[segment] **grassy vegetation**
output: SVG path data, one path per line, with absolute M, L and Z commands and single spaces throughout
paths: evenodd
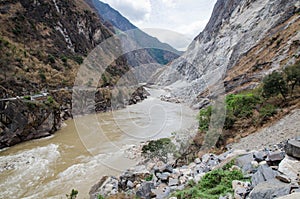
M 223 128 L 223 132 L 227 132 L 227 134 L 221 136 L 221 142 L 226 144 L 226 139 L 235 137 L 236 135 L 247 131 L 251 127 L 257 128 L 265 123 L 278 113 L 284 107 L 288 106 L 289 102 L 295 100 L 295 90 L 297 90 L 300 85 L 300 62 L 286 67 L 281 71 L 275 71 L 265 77 L 262 84 L 256 89 L 246 91 L 236 94 L 230 94 L 226 96 L 225 105 L 226 103 L 226 116 Z M 211 114 L 212 114 L 212 107 L 210 106 L 200 111 L 198 116 L 199 124 L 199 131 L 202 133 L 206 133 L 209 127 Z
M 157 158 L 164 162 L 167 162 L 168 158 L 168 154 L 172 154 L 174 153 L 176 148 L 175 146 L 169 138 L 163 138 L 156 140 L 152 140 L 147 144 L 142 147 L 142 153 L 145 157 L 150 158 Z
M 201 180 L 196 184 L 192 182 L 183 190 L 175 192 L 174 195 L 175 196 L 179 199 L 183 199 L 187 198 L 196 199 L 202 198 L 209 199 L 217 199 L 221 196 L 223 196 L 229 193 L 233 194 L 232 185 L 232 181 L 235 180 L 243 180 L 244 178 L 242 172 L 238 170 L 232 170 L 232 171 L 228 168 L 231 168 L 231 163 L 222 168 L 214 170 L 205 174 Z

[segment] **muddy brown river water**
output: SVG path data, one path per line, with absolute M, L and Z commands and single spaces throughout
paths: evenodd
M 78 199 L 89 198 L 88 193 L 92 185 L 96 183 L 104 175 L 117 175 L 127 168 L 131 167 L 137 163 L 137 160 L 129 159 L 125 153 L 126 149 L 145 141 L 157 138 L 166 137 L 170 137 L 172 132 L 174 132 L 191 127 L 196 121 L 196 112 L 184 105 L 165 102 L 159 100 L 159 96 L 167 93 L 163 90 L 153 89 L 149 89 L 151 96 L 142 102 L 128 107 L 124 109 L 111 112 L 83 116 L 70 120 L 66 121 L 66 126 L 50 137 L 27 142 L 5 149 L 0 152 L 0 198 L 26 198 L 30 199 L 43 198 L 66 198 L 66 194 L 70 193 L 71 189 L 77 189 L 79 192 Z

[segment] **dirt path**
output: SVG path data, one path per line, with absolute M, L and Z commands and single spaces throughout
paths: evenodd
M 235 149 L 253 150 L 262 149 L 266 147 L 271 146 L 295 137 L 300 136 L 300 109 L 296 109 L 273 125 L 269 127 L 262 129 L 256 133 L 250 135 L 246 137 L 241 139 L 238 143 L 233 144 L 230 148 Z

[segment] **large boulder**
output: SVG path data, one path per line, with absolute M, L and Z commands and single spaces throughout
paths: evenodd
M 254 188 L 251 192 L 250 194 L 250 198 L 253 199 L 271 199 L 290 194 L 291 189 L 291 185 L 286 183 L 280 182 L 280 181 L 276 179 L 273 179 L 260 183 L 256 186 Z
M 155 188 L 154 183 L 150 182 L 144 182 L 144 184 L 143 182 L 137 191 L 136 194 L 139 198 L 146 199 L 151 199 L 152 197 L 152 189 L 154 189 Z
M 288 156 L 286 156 L 281 162 L 278 169 L 279 171 L 287 176 L 292 180 L 297 180 L 297 178 L 300 173 L 300 161 L 292 157 Z
M 265 181 L 270 180 L 275 178 L 277 174 L 277 172 L 273 170 L 267 165 L 263 165 L 261 166 L 260 166 L 255 174 L 253 175 L 251 181 L 252 179 L 252 185 L 255 186 Z
M 237 167 L 238 165 L 241 169 L 242 168 L 243 173 L 247 174 L 252 173 L 254 168 L 253 169 L 252 163 L 255 159 L 253 158 L 253 154 L 251 153 L 249 154 L 248 154 L 241 156 L 237 158 L 236 157 L 236 161 Z
M 293 157 L 296 158 L 300 159 L 300 138 L 293 140 L 289 140 L 285 146 L 285 150 L 288 155 Z

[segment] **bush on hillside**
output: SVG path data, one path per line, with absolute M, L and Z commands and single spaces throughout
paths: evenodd
M 266 76 L 263 80 L 263 95 L 267 98 L 281 94 L 285 100 L 288 93 L 288 88 L 286 82 L 284 78 L 283 73 L 275 71 L 273 71 L 270 75 Z
M 289 66 L 284 69 L 284 72 L 286 76 L 286 80 L 287 84 L 289 87 L 291 95 L 293 94 L 294 89 L 296 86 L 300 86 L 300 62 L 297 62 L 296 64 Z
M 157 158 L 164 162 L 167 162 L 170 154 L 174 155 L 176 148 L 174 144 L 169 138 L 163 138 L 156 140 L 152 140 L 147 144 L 142 147 L 142 153 L 145 157 L 150 158 Z

